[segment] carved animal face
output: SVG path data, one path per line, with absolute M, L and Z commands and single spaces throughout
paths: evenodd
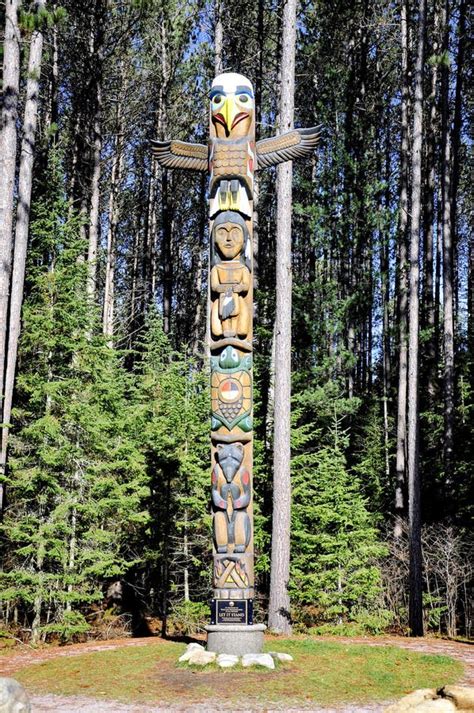
M 210 96 L 210 102 L 211 118 L 218 138 L 240 138 L 248 135 L 252 124 L 254 113 L 254 97 L 252 85 L 247 78 L 242 75 L 233 73 L 224 73 L 216 77 L 213 81 Z
M 217 444 L 217 457 L 225 478 L 228 483 L 232 483 L 231 482 L 241 465 L 244 455 L 244 446 L 240 443 L 233 444 Z
M 227 369 L 231 368 L 235 368 L 239 365 L 240 361 L 239 354 L 235 348 L 231 346 L 227 346 L 222 352 L 219 358 L 219 364 L 221 368 Z
M 214 230 L 214 239 L 217 248 L 222 257 L 229 259 L 234 259 L 242 253 L 244 242 L 244 234 L 241 226 L 228 222 L 227 223 L 219 224 Z

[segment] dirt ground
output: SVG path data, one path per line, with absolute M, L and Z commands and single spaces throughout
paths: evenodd
M 287 708 L 235 709 L 228 706 L 216 707 L 215 700 L 192 706 L 151 707 L 147 704 L 126 704 L 93 699 L 84 697 L 69 697 L 52 695 L 32 696 L 32 713 L 133 713 L 161 713 L 175 711 L 182 711 L 188 713 L 196 713 L 232 710 L 236 713 L 254 713 L 258 710 L 268 712 L 285 709 L 285 713 L 297 713 L 296 709 L 291 710 Z M 55 658 L 76 656 L 95 651 L 111 650 L 123 647 L 136 647 L 145 646 L 152 641 L 156 644 L 157 639 L 144 638 L 142 639 L 121 639 L 102 642 L 91 642 L 63 647 L 52 647 L 36 650 L 24 646 L 0 657 L 0 675 L 14 677 L 16 672 L 27 666 Z M 465 674 L 458 684 L 474 686 L 474 645 L 432 638 L 416 639 L 407 639 L 399 637 L 355 638 L 338 638 L 326 639 L 346 643 L 363 644 L 373 646 L 383 646 L 387 644 L 428 654 L 438 654 L 450 656 L 461 661 L 465 667 Z M 381 703 L 333 708 L 304 708 L 315 713 L 381 713 L 386 705 Z
M 253 709 L 215 708 L 215 701 L 201 704 L 199 706 L 155 707 L 140 705 L 129 705 L 112 702 L 107 702 L 80 697 L 66 697 L 52 696 L 44 696 L 32 697 L 32 713 L 80 713 L 119 713 L 169 713 L 173 712 L 194 713 L 212 713 L 219 711 L 231 711 L 235 713 L 270 713 L 274 711 L 289 713 L 301 713 L 303 709 L 289 709 L 285 707 L 280 709 L 270 708 Z M 348 706 L 341 708 L 304 708 L 305 713 L 382 713 L 386 704 L 374 704 L 362 706 Z

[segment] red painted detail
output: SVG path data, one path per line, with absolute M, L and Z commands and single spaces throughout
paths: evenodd
M 217 469 L 213 469 L 212 474 L 212 484 L 216 485 L 218 481 L 218 474 L 216 470 Z
M 242 482 L 244 485 L 248 485 L 250 481 L 249 471 L 245 470 L 242 475 Z
M 231 129 L 233 129 L 236 125 L 249 116 L 248 112 L 239 112 L 235 117 L 232 123 Z
M 212 116 L 213 121 L 221 124 L 225 129 L 228 134 L 228 130 L 229 132 L 226 121 L 224 117 L 221 113 L 218 113 Z

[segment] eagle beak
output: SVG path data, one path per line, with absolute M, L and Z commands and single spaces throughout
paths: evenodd
M 231 96 L 226 98 L 224 105 L 222 109 L 222 113 L 224 117 L 226 126 L 225 125 L 227 137 L 229 135 L 231 130 L 233 121 L 235 116 L 237 112 L 235 104 L 234 98 L 235 97 Z
M 249 116 L 249 112 L 241 111 L 236 104 L 234 95 L 230 95 L 225 100 L 219 112 L 213 115 L 213 121 L 221 124 L 224 128 L 226 137 L 229 137 L 232 131 L 236 125 Z

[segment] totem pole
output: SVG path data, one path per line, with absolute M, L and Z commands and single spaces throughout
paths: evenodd
M 242 654 L 261 651 L 265 626 L 253 623 L 254 573 L 252 489 L 253 426 L 252 419 L 253 253 L 252 249 L 253 183 L 255 170 L 311 154 L 319 139 L 319 128 L 297 129 L 266 140 L 255 142 L 255 109 L 253 88 L 248 79 L 240 74 L 224 73 L 214 79 L 210 94 L 210 146 L 173 140 L 152 142 L 152 153 L 163 167 L 209 172 L 209 213 L 211 242 L 210 269 L 211 434 L 213 531 L 214 539 L 213 596 L 211 606 L 211 624 L 208 628 L 208 649 L 222 653 Z

